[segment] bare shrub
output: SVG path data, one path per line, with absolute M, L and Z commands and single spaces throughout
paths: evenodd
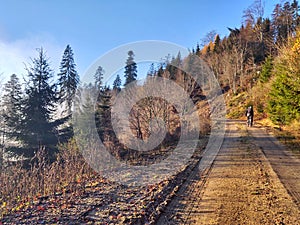
M 60 150 L 55 161 L 50 164 L 47 160 L 46 150 L 44 146 L 36 152 L 35 156 L 31 159 L 29 168 L 25 167 L 23 162 L 7 162 L 0 174 L 0 182 L 1 186 L 0 193 L 0 215 L 2 215 L 22 201 L 30 201 L 28 200 L 57 193 L 63 194 L 67 191 L 79 191 L 83 192 L 85 187 L 85 181 L 95 174 L 93 171 L 84 160 L 76 145 L 74 140 L 71 140 L 65 144 L 62 144 L 59 148 Z

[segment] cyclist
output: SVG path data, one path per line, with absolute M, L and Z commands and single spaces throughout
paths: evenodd
M 252 127 L 253 123 L 253 115 L 254 117 L 253 107 L 251 106 L 249 106 L 246 111 L 245 115 L 247 118 L 247 123 L 248 127 Z

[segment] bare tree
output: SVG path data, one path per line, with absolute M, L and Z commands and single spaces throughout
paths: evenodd
M 209 44 L 210 42 L 214 42 L 215 38 L 217 34 L 216 30 L 213 30 L 209 31 L 201 40 L 201 44 L 203 48 L 204 46 Z
M 245 10 L 244 11 L 244 15 L 243 15 L 245 26 L 248 24 L 250 24 L 254 27 L 256 25 L 257 21 L 263 18 L 264 14 L 264 8 L 265 2 L 262 2 L 262 0 L 256 0 Z

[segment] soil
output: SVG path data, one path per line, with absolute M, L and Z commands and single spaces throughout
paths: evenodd
M 261 127 L 246 127 L 246 121 L 228 120 L 224 139 L 220 149 L 217 140 L 208 153 L 201 158 L 203 143 L 199 145 L 198 153 L 193 156 L 189 165 L 175 176 L 158 184 L 140 188 L 130 188 L 111 182 L 100 177 L 96 177 L 84 186 L 83 190 L 78 189 L 39 198 L 34 201 L 24 202 L 13 210 L 8 211 L 0 220 L 0 224 L 122 224 L 219 224 L 223 225 L 248 224 L 283 224 L 300 225 L 300 159 L 287 149 Z M 209 162 L 209 167 L 203 167 L 205 161 Z
M 162 214 L 156 224 L 273 224 L 300 224 L 300 209 L 299 205 L 300 195 L 300 160 L 294 156 L 287 150 L 274 138 L 268 134 L 262 129 L 254 126 L 254 127 L 247 128 L 245 121 L 228 121 L 227 125 L 225 138 L 222 146 L 212 166 L 208 171 L 200 172 L 189 181 L 188 188 L 177 195 Z

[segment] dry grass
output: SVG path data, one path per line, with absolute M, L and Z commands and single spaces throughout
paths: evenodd
M 256 122 L 256 124 L 266 128 L 268 132 L 272 133 L 275 137 L 285 145 L 291 150 L 296 153 L 300 155 L 300 121 L 295 121 L 289 125 L 283 126 L 275 125 L 268 119 L 263 119 Z
M 228 117 L 234 119 L 240 119 L 245 118 L 244 114 L 246 109 L 251 104 L 254 108 L 255 118 L 258 119 L 262 119 L 267 118 L 267 109 L 268 95 L 270 88 L 270 83 L 259 83 L 247 92 L 243 92 L 233 96 L 229 96 L 227 100 Z
M 55 162 L 49 164 L 46 159 L 45 148 L 40 149 L 30 163 L 30 168 L 25 168 L 22 162 L 12 163 L 7 163 L 0 172 L 0 182 L 1 186 L 0 193 L 0 218 L 8 212 L 18 211 L 26 203 L 36 200 L 41 197 L 56 193 L 62 194 L 68 191 L 84 191 L 85 181 L 94 174 L 81 155 L 73 140 L 60 147 L 60 151 Z
M 35 156 L 30 162 L 27 168 L 22 162 L 12 163 L 6 163 L 5 167 L 0 172 L 0 182 L 1 186 L 0 193 L 0 218 L 9 213 L 18 211 L 31 202 L 50 195 L 57 194 L 62 194 L 69 192 L 84 193 L 86 186 L 90 179 L 96 175 L 94 171 L 89 166 L 85 161 L 74 140 L 72 140 L 67 143 L 59 147 L 59 152 L 54 162 L 50 163 L 47 160 L 45 148 L 40 149 Z M 112 146 L 105 146 L 112 149 L 111 152 L 116 151 L 120 157 L 123 149 L 125 155 L 121 160 L 128 160 L 134 164 L 142 165 L 144 163 L 154 162 L 162 156 L 166 156 L 170 148 L 177 144 L 177 140 L 171 135 L 168 140 L 156 149 L 147 153 L 143 152 L 136 152 L 139 154 L 130 154 L 130 151 L 124 151 L 124 146 L 116 144 L 115 140 L 110 140 Z M 200 131 L 201 136 L 205 136 L 210 131 L 209 106 L 206 101 L 201 104 L 198 104 L 196 113 L 198 113 L 199 121 L 189 121 L 191 125 L 200 121 Z M 170 126 L 176 130 L 177 124 Z M 193 130 L 195 129 L 192 125 L 189 129 Z
M 254 106 L 254 120 L 256 125 L 264 127 L 276 137 L 293 151 L 300 154 L 300 121 L 295 121 L 291 124 L 287 126 L 282 126 L 276 125 L 269 119 L 267 117 L 266 106 L 267 108 L 268 95 L 270 87 L 270 83 L 263 83 L 265 84 L 258 83 L 249 93 L 245 92 L 239 94 L 230 98 L 227 102 L 228 118 L 239 119 L 246 119 L 244 114 L 246 107 L 250 104 Z
M 240 118 L 244 117 L 245 111 L 247 107 L 247 104 L 249 104 L 249 95 L 245 92 L 244 92 L 232 97 L 228 102 L 227 100 L 227 110 L 228 110 L 227 114 L 228 118 L 237 119 L 242 119 Z

